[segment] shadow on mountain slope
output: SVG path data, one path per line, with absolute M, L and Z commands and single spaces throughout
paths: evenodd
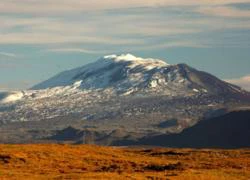
M 182 133 L 178 134 L 167 135 L 163 135 L 152 137 L 144 137 L 143 139 L 139 140 L 138 144 L 149 145 L 163 146 L 176 147 L 184 147 L 207 148 L 233 148 L 250 147 L 250 111 L 239 111 L 237 112 L 231 112 L 225 115 L 214 118 L 208 120 L 204 120 L 192 127 L 184 130 Z

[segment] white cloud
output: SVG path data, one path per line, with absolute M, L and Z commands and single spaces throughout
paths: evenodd
M 62 52 L 69 53 L 77 53 L 92 54 L 105 54 L 109 52 L 107 51 L 95 50 L 91 50 L 80 48 L 57 48 L 53 49 L 49 49 L 45 51 L 50 52 L 60 52 L 64 53 Z
M 16 54 L 7 52 L 0 52 L 0 56 L 2 56 L 14 58 L 16 57 Z
M 98 0 L 85 1 L 81 0 L 52 0 L 54 1 L 48 0 L 11 0 L 13 1 L 5 0 L 0 0 L 0 12 L 5 13 L 24 13 L 43 14 L 47 15 L 50 14 L 67 13 L 74 12 L 74 13 L 86 11 L 101 10 L 113 9 L 128 8 L 144 7 L 179 6 L 190 6 L 213 5 L 223 5 L 231 3 L 245 3 L 250 2 L 250 0 L 218 0 L 214 1 L 208 0 L 149 0 L 128 0 L 124 1 L 120 0 L 108 0 L 104 1 Z
M 175 41 L 167 42 L 156 44 L 148 44 L 144 46 L 138 47 L 134 47 L 128 48 L 128 51 L 137 51 L 154 50 L 159 50 L 171 48 L 182 47 L 186 47 L 201 48 L 208 47 L 202 44 L 198 43 L 197 43 L 193 41 L 185 40 L 187 41 L 182 40 L 184 41 Z
M 67 44 L 74 43 L 95 44 L 118 45 L 141 45 L 148 44 L 147 37 L 153 37 L 157 38 L 162 36 L 166 37 L 175 35 L 190 34 L 200 32 L 200 27 L 189 27 L 188 22 L 181 19 L 168 21 L 166 24 L 166 19 L 158 16 L 144 15 L 146 16 L 128 15 L 130 16 L 125 15 L 111 16 L 105 13 L 100 15 L 98 14 L 93 17 L 82 20 L 77 19 L 67 20 L 59 18 L 36 18 L 38 17 L 30 18 L 15 18 L 6 16 L 4 17 L 0 17 L 0 44 Z
M 183 37 L 185 35 L 190 35 L 209 31 L 231 29 L 250 29 L 250 23 L 244 23 L 237 21 L 224 21 L 220 19 L 211 19 L 207 18 L 197 19 L 181 17 L 177 16 L 173 17 L 169 17 L 157 14 L 143 14 L 143 16 L 134 14 L 128 15 L 119 14 L 115 16 L 103 13 L 104 14 L 95 14 L 89 18 L 85 17 L 85 20 L 78 19 L 48 18 L 41 18 L 37 17 L 31 18 L 15 18 L 6 16 L 2 17 L 0 15 L 0 44 L 64 44 L 77 43 L 105 45 L 125 45 L 129 46 L 134 45 L 144 45 L 151 44 L 158 39 L 166 39 L 169 37 L 180 36 L 183 44 L 184 39 L 191 40 Z M 193 37 L 192 40 L 194 44 L 201 44 L 198 39 Z M 173 44 L 177 40 L 172 40 Z M 160 42 L 156 42 L 156 47 Z M 190 44 L 189 42 L 185 44 Z
M 101 49 L 107 49 L 106 46 L 118 46 L 122 49 L 128 48 L 132 46 L 141 46 L 136 49 L 143 48 L 149 44 L 153 47 L 168 47 L 174 45 L 174 47 L 183 47 L 183 44 L 188 47 L 196 47 L 213 46 L 214 38 L 200 38 L 203 33 L 211 32 L 224 31 L 231 29 L 250 29 L 250 21 L 235 20 L 204 16 L 197 18 L 189 15 L 195 11 L 197 11 L 197 7 L 200 7 L 198 11 L 202 11 L 205 15 L 209 9 L 203 9 L 212 7 L 221 8 L 225 11 L 230 8 L 224 5 L 231 3 L 250 2 L 250 0 L 218 0 L 214 1 L 208 0 L 200 0 L 202 1 L 192 0 L 179 1 L 173 0 L 153 0 L 149 1 L 143 0 L 130 0 L 126 1 L 110 0 L 105 1 L 95 0 L 91 1 L 69 0 L 11 0 L 0 0 L 0 13 L 8 13 L 0 16 L 0 45 L 11 44 L 51 45 L 56 44 L 72 47 L 71 44 L 80 44 L 76 49 L 69 48 L 67 51 L 75 52 L 80 50 L 79 46 L 88 47 L 89 44 L 102 45 Z M 232 16 L 239 14 L 238 16 L 248 16 L 245 11 L 238 9 L 233 9 Z M 19 19 L 14 13 L 31 13 L 31 16 L 21 16 Z M 163 6 L 171 6 L 167 9 L 155 8 L 147 9 L 138 7 L 160 7 Z M 212 13 L 221 16 L 219 9 L 215 9 Z M 119 8 L 130 8 L 134 8 L 131 12 L 128 10 L 122 10 Z M 177 8 L 172 6 L 178 6 L 178 12 L 172 12 L 172 10 Z M 95 10 L 89 14 L 84 12 L 90 10 Z M 97 52 L 81 51 L 84 53 L 95 53 Z M 115 11 L 103 11 L 101 10 L 111 9 Z M 221 44 L 226 47 L 231 43 Z M 163 42 L 165 39 L 169 43 Z M 190 43 L 191 38 L 193 42 Z M 200 41 L 206 41 L 205 43 Z
M 188 47 L 201 48 L 205 47 L 204 45 L 195 43 L 191 41 L 173 41 L 168 43 L 150 44 L 146 44 L 139 46 L 135 46 L 135 45 L 123 47 L 123 49 L 120 49 L 119 46 L 115 46 L 107 47 L 107 49 L 105 50 L 100 50 L 94 49 L 90 50 L 88 49 L 71 47 L 61 48 L 54 48 L 43 50 L 42 52 L 69 53 L 75 53 L 92 54 L 96 54 L 105 55 L 116 52 L 130 52 L 154 50 L 166 49 L 170 48 L 179 47 Z
M 123 45 L 138 44 L 136 45 L 144 44 L 144 40 L 140 39 L 130 38 L 119 38 L 111 37 L 91 36 L 76 34 L 77 35 L 71 34 L 66 35 L 62 34 L 58 33 L 59 34 L 53 33 L 35 33 L 37 32 L 32 33 L 28 33 L 24 32 L 25 33 L 16 33 L 0 34 L 0 44 L 45 44 L 66 43 L 97 43 L 115 45 Z
M 237 85 L 249 91 L 250 91 L 250 75 L 247 75 L 240 78 L 230 79 L 224 80 L 226 81 L 233 84 Z
M 243 10 L 231 7 L 225 6 L 209 6 L 207 7 L 201 7 L 197 9 L 197 12 L 199 12 L 206 15 L 218 16 L 234 18 L 249 18 L 250 16 L 250 11 L 248 10 Z

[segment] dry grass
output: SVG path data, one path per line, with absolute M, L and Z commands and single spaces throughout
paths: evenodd
M 32 179 L 191 179 L 189 180 L 198 179 L 217 179 L 221 180 L 234 179 L 238 180 L 243 179 L 250 179 L 250 150 L 208 150 L 204 149 L 200 150 L 188 149 L 173 149 L 155 148 L 151 149 L 141 148 L 127 148 L 105 147 L 90 145 L 81 145 L 77 146 L 69 145 L 50 145 L 0 145 L 0 179 L 23 179 L 27 180 Z

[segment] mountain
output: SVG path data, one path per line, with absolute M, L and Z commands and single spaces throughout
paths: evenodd
M 169 65 L 164 61 L 156 59 L 143 59 L 129 54 L 119 56 L 115 55 L 104 56 L 97 61 L 82 67 L 63 72 L 48 80 L 37 85 L 31 88 L 37 90 L 57 87 L 74 86 L 83 90 L 108 89 L 112 89 L 115 93 L 124 95 L 140 93 L 144 94 L 153 93 L 159 93 L 165 95 L 173 96 L 182 95 L 187 96 L 198 93 L 204 93 L 218 95 L 228 95 L 245 94 L 246 92 L 234 85 L 225 82 L 207 73 L 194 69 L 185 64 Z
M 172 147 L 178 147 L 211 148 L 243 148 L 250 147 L 250 111 L 234 111 L 218 117 L 206 120 L 200 122 L 196 125 L 190 128 L 186 129 L 180 134 L 164 135 L 156 136 L 154 137 L 144 138 L 139 141 L 139 144 L 148 145 L 158 145 Z
M 162 60 L 154 59 L 145 59 L 128 54 L 112 55 L 102 57 L 95 62 L 75 69 L 63 72 L 27 90 L 11 92 L 4 92 L 0 93 L 0 130 L 6 133 L 7 140 L 10 139 L 14 142 L 22 141 L 24 139 L 19 139 L 18 128 L 25 134 L 23 138 L 27 137 L 26 134 L 30 137 L 34 136 L 37 140 L 45 138 L 56 131 L 64 129 L 70 126 L 77 127 L 83 132 L 87 131 L 94 135 L 98 132 L 102 133 L 104 137 L 98 135 L 99 138 L 104 138 L 106 143 L 111 144 L 110 137 L 114 142 L 116 138 L 121 139 L 118 135 L 121 129 L 125 129 L 122 134 L 130 141 L 139 139 L 143 137 L 174 133 L 178 133 L 185 129 L 194 125 L 201 120 L 217 116 L 225 113 L 233 109 L 242 107 L 246 108 L 250 107 L 250 93 L 236 86 L 223 81 L 208 73 L 197 70 L 185 64 L 181 64 L 171 65 Z

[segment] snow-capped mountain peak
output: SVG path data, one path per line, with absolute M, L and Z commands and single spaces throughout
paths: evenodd
M 134 55 L 127 53 L 129 54 L 125 54 L 117 55 L 116 54 L 108 55 L 104 56 L 103 59 L 114 59 L 118 61 L 121 60 L 128 61 L 132 61 L 137 60 L 142 58 L 135 57 Z
M 233 86 L 207 73 L 199 71 L 185 64 L 169 65 L 165 61 L 157 59 L 137 57 L 131 54 L 123 54 L 119 55 L 111 55 L 105 56 L 94 62 L 78 68 L 60 73 L 52 78 L 37 85 L 32 88 L 36 90 L 49 88 L 70 87 L 65 89 L 94 90 L 102 90 L 104 91 L 108 89 L 118 95 L 143 94 L 163 95 L 178 96 L 176 95 L 188 96 L 199 93 L 203 93 L 218 94 L 218 93 L 227 94 L 233 93 L 237 91 L 242 93 L 242 90 L 236 86 Z
M 123 61 L 125 62 L 129 62 L 135 65 L 142 65 L 146 66 L 150 65 L 155 66 L 166 66 L 168 65 L 165 61 L 157 59 L 148 58 L 144 59 L 146 58 L 137 57 L 131 54 L 124 54 L 118 55 L 112 54 L 114 55 L 107 55 L 100 59 L 105 60 L 110 60 L 115 62 L 119 62 Z

